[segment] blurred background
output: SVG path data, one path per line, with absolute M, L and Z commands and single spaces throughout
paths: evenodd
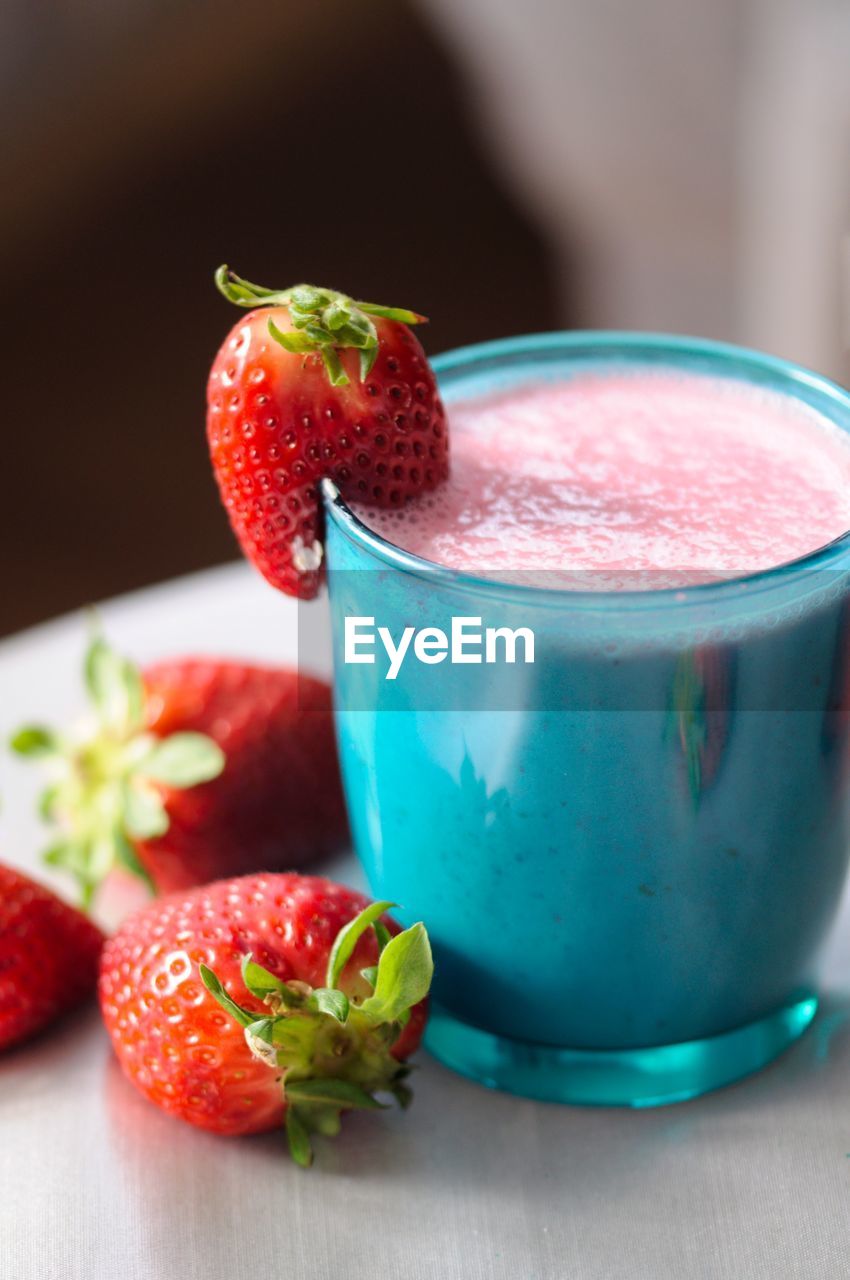
M 744 342 L 803 362 L 846 382 L 850 266 L 850 4 L 843 0 L 680 0 L 343 0 L 41 0 L 6 0 L 0 8 L 0 101 L 4 129 L 0 253 L 4 291 L 0 635 L 99 598 L 237 556 L 209 474 L 203 432 L 206 367 L 236 314 L 212 289 L 212 269 L 225 259 L 246 277 L 279 287 L 303 278 L 430 314 L 429 351 L 521 331 L 574 326 L 667 329 Z

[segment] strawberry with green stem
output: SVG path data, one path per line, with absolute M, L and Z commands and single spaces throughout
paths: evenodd
M 224 753 L 208 735 L 181 732 L 162 739 L 146 730 L 144 681 L 136 666 L 112 650 L 97 633 L 89 644 L 84 666 L 85 682 L 97 719 L 95 732 L 79 739 L 38 725 L 23 728 L 12 738 L 11 747 L 19 755 L 44 762 L 52 779 L 38 802 L 40 815 L 56 828 L 56 838 L 44 855 L 46 863 L 72 873 L 79 883 L 83 907 L 90 908 L 96 888 L 111 870 L 120 865 L 154 885 L 133 843 L 164 835 L 169 823 L 160 787 L 177 790 L 216 778 L 224 767 Z
M 389 902 L 370 903 L 360 894 L 322 878 L 283 874 L 225 881 L 155 902 L 129 919 L 105 947 L 99 992 L 105 1021 L 124 1072 L 145 1095 L 168 1112 L 203 1128 L 230 1135 L 259 1132 L 285 1123 L 293 1157 L 304 1166 L 312 1160 L 310 1133 L 335 1136 L 344 1110 L 377 1110 L 383 1105 L 375 1095 L 389 1095 L 405 1107 L 410 1099 L 406 1060 L 419 1044 L 426 1016 L 425 1001 L 433 969 L 428 935 L 421 923 L 403 931 L 384 915 Z
M 216 274 L 217 287 L 230 302 L 250 312 L 232 328 L 214 361 L 208 381 L 207 437 L 215 476 L 235 534 L 247 558 L 279 589 L 305 599 L 317 594 L 323 571 L 321 480 L 334 482 L 343 498 L 399 509 L 409 497 L 437 487 L 448 475 L 448 439 L 444 411 L 433 372 L 411 327 L 425 319 L 412 311 L 356 301 L 339 292 L 306 284 L 276 291 L 252 283 L 222 266 Z
M 41 760 L 52 777 L 39 806 L 55 834 L 46 859 L 77 876 L 85 905 L 90 905 L 98 885 L 116 865 L 130 870 L 163 893 L 239 873 L 298 865 L 342 847 L 347 837 L 347 821 L 338 768 L 329 686 L 295 671 L 194 656 L 157 663 L 141 671 L 95 636 L 86 655 L 85 678 L 96 716 L 94 730 L 77 737 L 35 726 L 20 730 L 11 743 L 17 753 Z

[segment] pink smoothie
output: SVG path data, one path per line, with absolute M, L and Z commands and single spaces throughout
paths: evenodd
M 779 393 L 763 391 L 741 382 L 670 373 L 643 372 L 592 376 L 519 389 L 450 406 L 452 479 L 438 492 L 391 513 L 355 506 L 358 517 L 388 540 L 428 560 L 471 573 L 504 578 L 542 570 L 543 585 L 613 589 L 696 583 L 777 566 L 821 547 L 850 528 L 850 440 L 818 413 Z

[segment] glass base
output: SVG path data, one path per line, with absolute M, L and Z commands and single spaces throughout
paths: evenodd
M 425 1047 L 444 1065 L 489 1087 L 539 1100 L 584 1105 L 649 1107 L 687 1100 L 731 1083 L 762 1068 L 790 1046 L 808 1027 L 817 1011 L 818 999 L 812 995 L 792 1003 L 756 1022 L 713 1037 L 668 1045 L 617 1051 L 576 1050 L 514 1041 L 478 1029 L 456 1019 L 439 1006 L 432 1007 L 425 1038 Z

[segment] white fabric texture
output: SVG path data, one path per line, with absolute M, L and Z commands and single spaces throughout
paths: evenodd
M 421 1057 L 411 1111 L 347 1117 L 342 1138 L 322 1145 L 314 1169 L 305 1173 L 290 1163 L 282 1133 L 235 1141 L 204 1134 L 159 1113 L 123 1080 L 94 1009 L 68 1021 L 53 1035 L 0 1058 L 0 1280 L 376 1280 L 682 1280 L 830 1280 L 846 1275 L 850 1234 L 850 904 L 836 929 L 827 967 L 827 997 L 811 1031 L 778 1062 L 752 1079 L 694 1102 L 645 1112 L 569 1108 L 535 1103 L 488 1091 Z M 267 588 L 245 565 L 189 578 L 103 607 L 104 624 L 113 642 L 143 661 L 164 653 L 210 648 L 277 661 L 293 660 L 298 605 Z M 85 631 L 85 620 L 75 616 L 0 644 L 0 735 L 26 719 L 65 720 L 81 702 L 77 672 Z M 38 784 L 33 770 L 14 762 L 3 772 L 2 858 L 35 870 L 39 834 L 30 809 Z M 331 872 L 355 880 L 357 868 L 346 860 Z M 327 654 L 316 656 L 316 668 L 327 670 Z

